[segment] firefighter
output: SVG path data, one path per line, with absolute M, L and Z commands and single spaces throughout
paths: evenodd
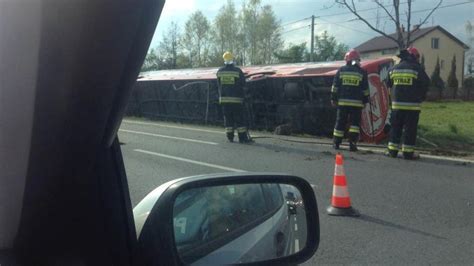
M 396 158 L 400 148 L 400 144 L 402 144 L 401 150 L 403 154 L 404 159 L 418 159 L 419 155 L 415 153 L 415 146 L 419 116 L 421 109 L 421 103 L 425 100 L 430 80 L 428 76 L 419 63 L 420 54 L 416 48 L 412 47 L 405 50 L 401 50 L 398 56 L 400 59 L 400 63 L 391 68 L 389 72 L 388 86 L 391 90 L 391 122 L 390 137 L 388 147 L 388 156 Z M 402 134 L 404 136 L 403 143 L 401 143 Z
M 244 96 L 245 78 L 242 70 L 234 65 L 234 59 L 232 53 L 226 51 L 223 56 L 225 66 L 221 67 L 217 72 L 217 78 L 219 90 L 219 102 L 222 107 L 224 118 L 224 124 L 227 137 L 230 142 L 233 142 L 234 138 L 234 131 L 236 128 L 238 135 L 239 143 L 248 143 L 252 141 L 248 132 L 244 104 Z
M 360 67 L 360 55 L 356 50 L 352 49 L 345 54 L 346 65 L 340 68 L 335 75 L 331 91 L 331 102 L 333 106 L 337 106 L 337 116 L 333 135 L 334 137 L 334 143 L 333 147 L 337 150 L 339 147 L 345 134 L 348 120 L 350 117 L 349 137 L 350 151 L 357 151 L 357 142 L 359 138 L 361 115 L 364 105 L 368 102 L 369 96 L 368 78 L 366 71 Z

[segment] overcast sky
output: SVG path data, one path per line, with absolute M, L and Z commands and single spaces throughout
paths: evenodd
M 290 23 L 316 15 L 315 35 L 327 30 L 331 36 L 335 35 L 338 41 L 353 47 L 377 35 L 362 22 L 353 20 L 355 17 L 347 12 L 345 8 L 333 4 L 335 0 L 262 0 L 263 4 L 270 4 L 282 25 L 282 34 L 285 44 L 307 42 L 309 47 L 311 19 Z M 183 31 L 185 22 L 191 13 L 199 9 L 212 21 L 219 9 L 227 0 L 167 0 L 160 19 L 151 47 L 155 47 L 172 21 L 176 21 Z M 425 27 L 433 25 L 440 25 L 457 37 L 468 44 L 465 29 L 465 23 L 469 20 L 474 24 L 474 0 L 444 0 L 441 8 L 435 12 Z M 416 24 L 430 12 L 422 11 L 434 6 L 439 0 L 413 0 L 413 11 L 412 24 Z M 355 0 L 358 9 L 366 9 L 375 7 L 371 0 Z M 383 17 L 380 27 L 391 33 L 395 30 L 392 22 Z M 377 16 L 377 10 L 368 10 L 360 13 L 369 19 L 374 23 Z M 244 0 L 234 0 L 236 7 L 240 9 Z M 387 16 L 380 9 L 381 17 Z M 406 1 L 401 0 L 401 4 Z

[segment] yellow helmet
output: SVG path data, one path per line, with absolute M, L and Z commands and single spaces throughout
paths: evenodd
M 225 63 L 232 63 L 234 58 L 233 54 L 230 52 L 228 51 L 223 54 L 223 59 Z

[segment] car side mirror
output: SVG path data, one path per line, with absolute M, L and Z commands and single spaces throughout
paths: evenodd
M 134 265 L 216 265 L 239 264 L 246 265 L 277 264 L 292 265 L 301 263 L 312 257 L 319 245 L 319 219 L 316 199 L 313 189 L 307 181 L 299 177 L 280 174 L 238 173 L 236 174 L 215 174 L 176 179 L 160 186 L 145 197 L 134 209 L 135 222 L 138 238 L 138 244 L 134 254 Z

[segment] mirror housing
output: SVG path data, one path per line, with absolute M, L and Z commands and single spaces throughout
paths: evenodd
M 191 189 L 201 187 L 224 186 L 247 184 L 264 184 L 273 183 L 291 185 L 300 191 L 305 210 L 307 229 L 306 243 L 300 251 L 294 254 L 284 257 L 262 261 L 240 264 L 244 265 L 252 265 L 273 264 L 292 265 L 301 263 L 312 257 L 318 248 L 320 238 L 319 217 L 315 194 L 310 184 L 302 178 L 285 174 L 265 173 L 227 173 L 219 174 L 202 175 L 176 179 L 160 186 L 146 196 L 134 209 L 134 213 L 138 239 L 138 244 L 134 253 L 134 265 L 184 265 L 175 246 L 175 241 L 173 219 L 173 211 L 175 200 L 181 192 Z

